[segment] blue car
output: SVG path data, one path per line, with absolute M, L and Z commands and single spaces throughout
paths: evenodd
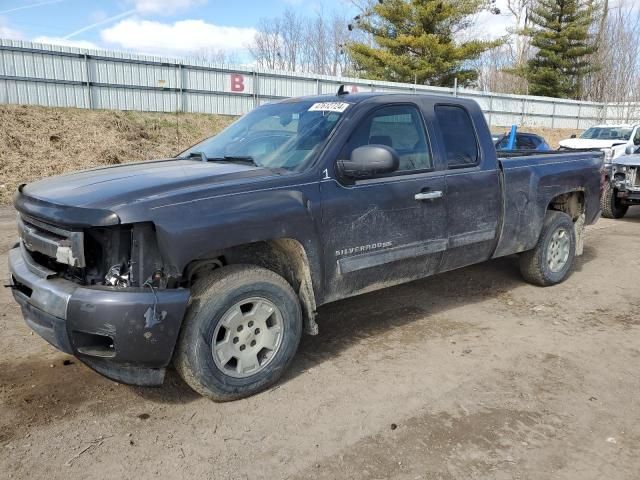
M 525 133 L 517 132 L 516 135 L 515 150 L 527 150 L 548 151 L 552 149 L 545 140 L 544 138 L 538 135 L 530 133 Z M 505 133 L 493 137 L 495 146 L 498 151 L 508 150 L 509 138 L 509 133 Z

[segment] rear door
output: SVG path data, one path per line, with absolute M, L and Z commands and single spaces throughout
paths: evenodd
M 448 231 L 448 247 L 443 257 L 441 269 L 443 271 L 487 260 L 494 249 L 501 209 L 502 194 L 494 148 L 491 157 L 485 156 L 478 140 L 477 128 L 468 110 L 463 105 L 443 104 L 435 104 L 434 115 L 442 155 L 446 162 L 445 182 L 446 186 L 446 212 Z M 486 136 L 490 135 L 485 125 L 480 125 L 486 130 Z
M 325 300 L 329 301 L 426 276 L 437 271 L 446 243 L 446 211 L 444 201 L 445 182 L 443 172 L 436 170 L 429 136 L 419 105 L 414 103 L 385 104 L 366 110 L 361 118 L 352 119 L 355 126 L 346 139 L 321 185 L 322 203 L 322 226 L 325 254 Z M 400 159 L 400 171 L 379 178 L 353 181 L 340 178 L 335 167 L 335 161 L 349 158 L 353 149 L 368 144 L 386 145 L 396 150 Z

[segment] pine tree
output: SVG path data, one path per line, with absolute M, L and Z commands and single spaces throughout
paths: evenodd
M 492 41 L 472 40 L 459 42 L 458 33 L 471 25 L 472 17 L 493 2 L 485 0 L 386 0 L 377 2 L 369 11 L 356 18 L 355 27 L 368 35 L 372 42 L 352 42 L 346 45 L 357 71 L 372 79 L 425 84 L 440 86 L 452 86 L 456 77 L 460 85 L 468 85 L 477 79 L 478 73 L 469 66 L 469 61 L 476 59 L 484 52 L 503 43 L 503 39 Z
M 528 61 L 525 75 L 529 83 L 529 93 L 533 95 L 580 99 L 582 94 L 581 89 L 584 76 L 596 69 L 589 62 L 590 56 L 598 49 L 590 33 L 590 29 L 594 22 L 596 14 L 596 7 L 593 0 L 536 0 L 528 18 L 532 26 L 523 32 L 530 36 L 532 45 L 537 49 L 535 57 Z

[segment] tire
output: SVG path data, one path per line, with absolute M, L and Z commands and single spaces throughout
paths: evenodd
M 291 362 L 298 347 L 302 330 L 302 313 L 298 297 L 285 279 L 270 270 L 250 265 L 233 265 L 218 269 L 194 284 L 190 302 L 182 328 L 174 358 L 174 366 L 186 383 L 197 392 L 215 401 L 229 401 L 249 396 L 264 390 L 277 382 Z
M 549 210 L 546 214 L 539 240 L 533 249 L 520 254 L 520 267 L 521 273 L 525 280 L 532 284 L 542 286 L 550 286 L 564 281 L 570 273 L 574 263 L 576 244 L 574 225 L 570 216 L 562 212 Z
M 607 181 L 601 196 L 601 208 L 603 217 L 613 219 L 618 219 L 624 217 L 628 210 L 629 206 L 627 205 L 622 205 L 617 197 L 617 190 L 611 186 L 612 185 Z

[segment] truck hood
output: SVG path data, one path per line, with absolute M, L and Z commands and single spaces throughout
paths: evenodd
M 617 158 L 614 163 L 615 165 L 636 166 L 640 166 L 640 156 L 639 154 L 635 154 L 633 155 L 627 155 Z
M 156 198 L 165 198 L 182 190 L 203 187 L 210 187 L 254 177 L 273 175 L 271 170 L 242 164 L 223 162 L 203 162 L 196 160 L 170 159 L 143 162 L 93 169 L 44 179 L 27 185 L 21 190 L 24 195 L 53 204 L 75 207 L 100 209 L 116 211 L 127 205 Z
M 609 140 L 589 139 L 573 138 L 560 141 L 559 145 L 566 148 L 575 149 L 592 149 L 611 148 L 615 146 L 622 145 L 626 145 L 628 141 L 620 140 Z

